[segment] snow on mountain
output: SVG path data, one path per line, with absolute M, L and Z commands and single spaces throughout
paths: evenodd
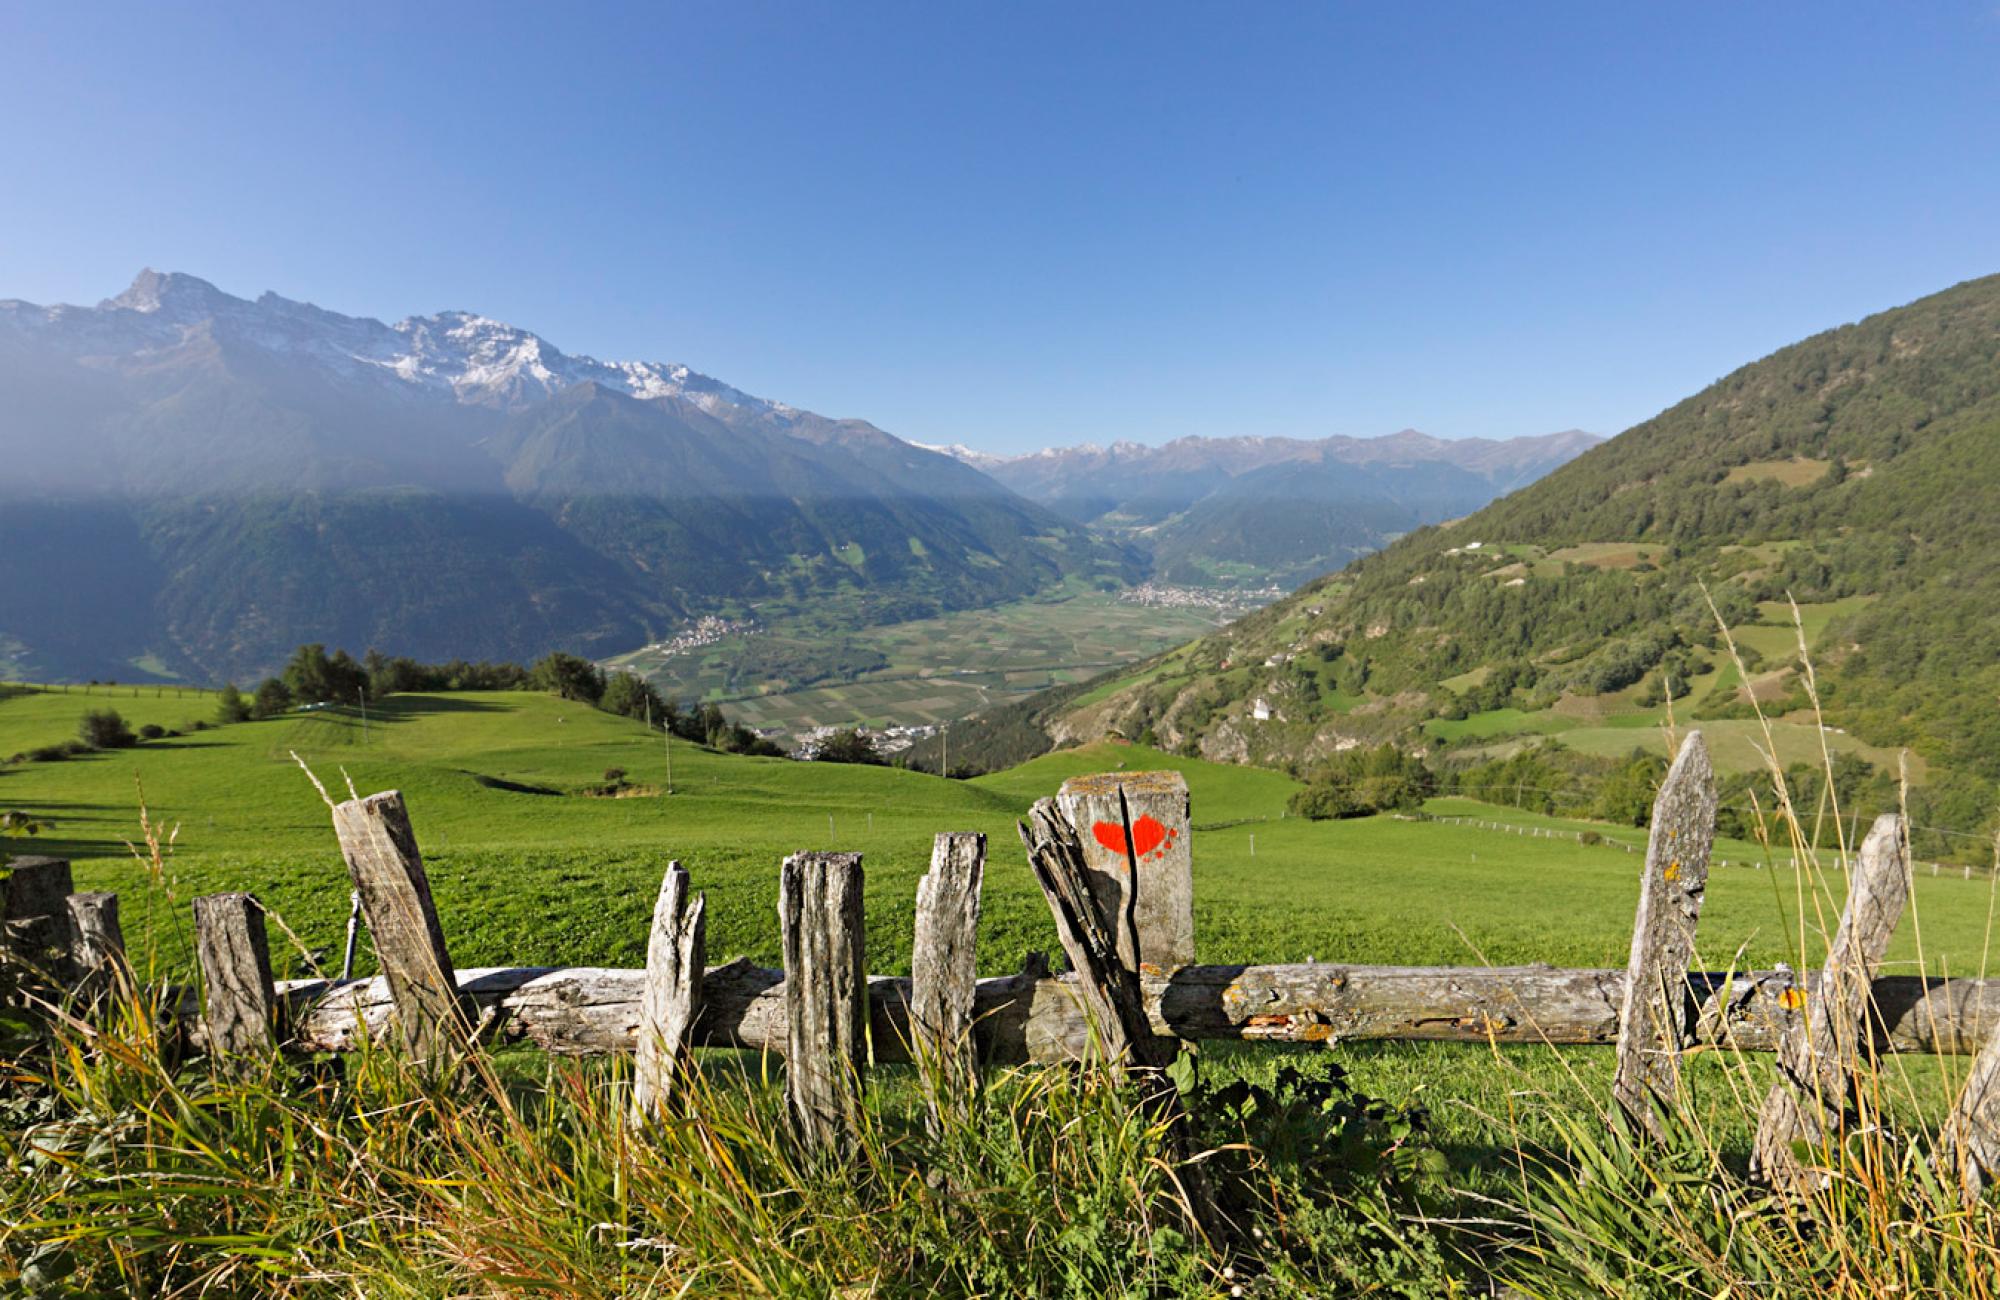
M 474 313 L 455 311 L 409 317 L 391 326 L 373 318 L 348 316 L 267 292 L 253 301 L 230 295 L 196 276 L 145 269 L 123 293 L 92 308 L 63 305 L 39 306 L 18 301 L 0 302 L 0 323 L 106 355 L 128 355 L 178 346 L 192 330 L 221 327 L 233 336 L 271 351 L 299 355 L 350 377 L 385 375 L 410 386 L 412 392 L 451 396 L 456 402 L 512 411 L 581 383 L 594 383 L 639 398 L 678 397 L 710 412 L 724 405 L 785 418 L 796 413 L 791 406 L 758 398 L 680 364 L 640 361 L 606 362 L 587 356 L 570 356 L 532 332 Z

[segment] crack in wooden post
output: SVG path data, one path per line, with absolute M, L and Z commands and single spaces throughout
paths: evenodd
M 1191 800 L 1185 778 L 1176 771 L 1107 772 L 1068 779 L 1060 787 L 1055 801 L 1074 832 L 1100 913 L 1111 921 L 1119 961 L 1143 973 L 1165 973 L 1195 960 L 1192 890 Z
M 1121 959 L 1113 927 L 1093 889 L 1078 832 L 1054 798 L 1037 801 L 1018 828 L 1032 871 L 1050 906 L 1059 937 L 1073 967 L 1084 1007 L 1112 1071 L 1133 1073 L 1145 1107 L 1167 1126 L 1165 1144 L 1187 1195 L 1189 1213 L 1196 1227 L 1213 1240 L 1225 1240 L 1229 1233 L 1201 1167 L 1193 1161 L 1197 1144 L 1192 1119 L 1167 1069 L 1180 1050 L 1177 1040 L 1155 1030 L 1148 1014 L 1146 992 L 1139 971 Z M 1122 892 L 1114 904 L 1118 915 L 1129 918 L 1135 910 L 1133 893 L 1143 887 L 1144 877 L 1135 872 L 1129 877 L 1134 889 Z
M 275 1050 L 274 1019 L 276 1003 L 263 907 L 249 893 L 223 893 L 197 897 L 193 902 L 198 960 L 204 983 L 204 1032 L 210 1057 L 229 1068 L 251 1065 Z
M 635 1118 L 644 1121 L 657 1115 L 670 1103 L 675 1085 L 690 1064 L 692 1030 L 701 1005 L 705 957 L 705 894 L 689 897 L 690 875 L 678 862 L 670 863 L 664 876 L 652 917 L 636 1041 L 636 1058 L 632 1101 Z
M 1664 1135 L 1657 1107 L 1677 1104 L 1681 1053 L 1693 1035 L 1697 1002 L 1687 980 L 1709 868 L 1718 803 L 1716 780 L 1704 741 L 1698 731 L 1688 734 L 1663 782 L 1654 806 L 1620 1014 L 1613 1096 L 1623 1112 L 1656 1138 Z
M 1785 1035 L 1778 1047 L 1779 1078 L 1761 1108 L 1750 1161 L 1752 1178 L 1781 1190 L 1795 1192 L 1808 1189 L 1816 1178 L 1799 1155 L 1837 1138 L 1855 1114 L 1853 1080 L 1870 1018 L 1873 978 L 1904 908 L 1909 887 L 1909 867 L 1901 817 L 1887 813 L 1877 819 L 1859 851 L 1846 904 L 1817 986 L 1810 995 L 1805 1020 Z
M 812 1150 L 827 1152 L 845 1148 L 859 1128 L 859 1072 L 864 1064 L 868 1009 L 864 954 L 862 854 L 804 851 L 783 860 L 779 893 L 786 1022 L 786 1097 L 788 1113 L 800 1139 Z
M 341 803 L 333 809 L 334 826 L 372 938 L 376 956 L 394 1000 L 403 1041 L 412 1054 L 424 1059 L 456 1057 L 471 1044 L 471 1023 L 457 994 L 457 983 L 414 833 L 401 793 L 389 791 Z
M 974 1027 L 977 989 L 976 944 L 987 843 L 983 833 L 940 834 L 935 838 L 930 868 L 918 884 L 912 963 L 910 1019 L 912 1049 L 924 1072 L 929 1122 L 933 1132 L 940 1131 L 948 1112 L 961 1118 L 970 1115 L 979 1085 Z

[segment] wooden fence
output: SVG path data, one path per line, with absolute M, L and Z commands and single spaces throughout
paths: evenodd
M 837 1145 L 853 1127 L 858 1072 L 869 1063 L 922 1058 L 935 1112 L 971 1104 L 982 1064 L 1073 1060 L 1094 1049 L 1138 1075 L 1144 1095 L 1186 1136 L 1163 1070 L 1187 1039 L 1305 1043 L 1387 1039 L 1616 1045 L 1615 1108 L 1652 1133 L 1679 1097 L 1683 1056 L 1706 1046 L 1777 1055 L 1754 1143 L 1754 1172 L 1774 1185 L 1796 1187 L 1817 1176 L 1799 1156 L 1856 1121 L 1856 1077 L 1878 1053 L 1972 1053 L 1978 1059 L 1940 1134 L 1941 1171 L 1973 1197 L 2000 1163 L 2000 980 L 1878 977 L 1879 962 L 1903 910 L 1913 876 L 1904 826 L 1894 814 L 1877 819 L 1848 869 L 1849 899 L 1821 971 L 1689 972 L 1715 835 L 1716 782 L 1701 735 L 1688 735 L 1654 805 L 1629 961 L 1624 970 L 1339 965 L 1205 965 L 1195 962 L 1190 798 L 1177 773 L 1114 773 L 1075 779 L 1036 805 L 1020 829 L 1029 865 L 1049 904 L 1070 969 L 1057 975 L 1037 956 L 1018 974 L 977 980 L 975 942 L 988 844 L 980 834 L 940 834 L 918 891 L 911 977 L 866 975 L 861 854 L 807 851 L 784 859 L 777 884 L 784 971 L 739 960 L 705 965 L 703 898 L 678 863 L 668 867 L 651 921 L 645 969 L 454 967 L 403 798 L 390 791 L 335 806 L 333 826 L 378 957 L 377 977 L 273 983 L 262 909 L 249 894 L 210 895 L 194 901 L 202 984 L 197 1033 L 220 1061 L 280 1048 L 345 1050 L 370 1037 L 427 1057 L 448 1057 L 501 1038 L 525 1039 L 556 1053 L 636 1052 L 633 1104 L 644 1114 L 672 1104 L 676 1078 L 695 1045 L 765 1049 L 786 1058 L 786 1103 L 804 1141 Z M 0 959 L 30 965 L 85 989 L 122 956 L 115 896 L 74 893 L 66 861 L 30 857 L 0 876 Z

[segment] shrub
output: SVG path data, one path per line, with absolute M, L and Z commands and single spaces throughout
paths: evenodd
M 814 756 L 818 761 L 855 764 L 882 765 L 887 761 L 876 747 L 872 739 L 857 729 L 848 729 L 835 732 L 821 741 L 817 747 Z
M 168 733 L 164 727 L 153 723 L 147 723 L 140 727 L 138 734 L 141 740 L 157 740 L 165 737 Z
M 281 679 L 269 678 L 260 684 L 255 694 L 251 712 L 253 718 L 266 719 L 283 714 L 291 705 L 293 698 L 291 691 Z
M 1418 807 L 1435 789 L 1435 778 L 1421 760 L 1386 744 L 1372 750 L 1342 753 L 1316 771 L 1303 789 L 1295 792 L 1287 805 L 1292 815 L 1323 819 L 1359 816 Z
M 562 698 L 595 705 L 603 698 L 606 687 L 605 675 L 596 665 L 585 659 L 562 652 L 553 652 L 536 663 L 530 671 L 530 683 L 534 688 L 557 694 Z
M 225 685 L 218 698 L 216 720 L 221 724 L 237 723 L 249 720 L 252 714 L 251 706 L 233 682 Z
M 120 714 L 113 709 L 87 711 L 79 723 L 79 739 L 87 749 L 99 750 L 129 747 L 137 743 L 137 739 Z
M 612 786 L 621 786 L 626 782 L 627 770 L 617 766 L 605 768 L 603 778 L 606 784 Z

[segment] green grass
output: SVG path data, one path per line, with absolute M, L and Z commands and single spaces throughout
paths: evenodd
M 1046 909 L 1025 868 L 1012 825 L 1031 802 L 1080 772 L 1165 767 L 1187 773 L 1198 827 L 1196 843 L 1197 937 L 1204 960 L 1621 964 L 1636 896 L 1636 859 L 1615 849 L 1383 818 L 1315 823 L 1281 815 L 1294 783 L 1279 773 L 1110 744 L 1061 751 L 975 782 L 950 782 L 913 772 L 725 756 L 675 742 L 673 795 L 609 800 L 577 794 L 616 765 L 636 784 L 665 788 L 662 742 L 635 724 L 545 695 L 499 693 L 394 696 L 372 715 L 366 744 L 358 715 L 333 711 L 237 725 L 76 761 L 0 768 L 0 803 L 52 821 L 46 836 L 12 845 L 74 857 L 82 886 L 126 893 L 128 927 L 181 942 L 129 855 L 141 782 L 156 818 L 180 828 L 174 863 L 179 908 L 196 892 L 250 888 L 272 903 L 311 945 L 332 949 L 346 914 L 346 882 L 323 804 L 288 755 L 296 750 L 333 789 L 405 791 L 456 958 L 464 964 L 639 964 L 652 897 L 667 861 L 682 860 L 710 895 L 710 951 L 777 961 L 773 884 L 783 854 L 834 845 L 868 857 L 869 959 L 875 970 L 906 970 L 915 885 L 936 832 L 977 829 L 992 838 L 980 963 L 989 974 L 1014 969 L 1028 950 L 1057 951 Z M 1774 898 L 1768 874 L 1717 872 L 1702 925 L 1706 959 L 1723 964 L 1739 947 L 1758 964 L 1791 958 L 1792 901 Z M 1947 879 L 1919 881 L 1932 957 L 1962 971 L 1981 961 L 1988 885 Z M 32 695 L 0 701 L 0 751 L 66 738 L 96 697 Z M 131 713 L 170 704 L 138 698 Z M 1647 733 L 1618 732 L 1627 747 Z
M 322 803 L 288 755 L 296 749 L 335 790 L 400 788 L 407 794 L 452 952 L 459 964 L 640 964 L 652 897 L 668 860 L 684 861 L 707 894 L 710 959 L 742 953 L 776 964 L 776 865 L 791 850 L 836 846 L 866 853 L 869 968 L 906 971 L 915 886 L 937 831 L 979 829 L 992 840 L 979 947 L 983 974 L 1010 972 L 1028 951 L 1059 952 L 1044 903 L 1029 877 L 1011 825 L 1031 801 L 1082 772 L 1170 767 L 1187 775 L 1194 801 L 1197 940 L 1202 961 L 1621 966 L 1626 958 L 1641 857 L 1618 846 L 1387 817 L 1316 823 L 1283 815 L 1295 783 L 1282 774 L 1113 743 L 1055 752 L 1005 772 L 960 783 L 892 769 L 817 765 L 719 755 L 676 742 L 673 795 L 609 800 L 580 795 L 614 765 L 645 786 L 665 787 L 662 741 L 632 723 L 536 693 L 395 696 L 370 716 L 332 711 L 236 725 L 70 762 L 0 767 L 0 801 L 54 820 L 49 836 L 8 846 L 73 856 L 81 887 L 120 890 L 133 943 L 185 956 L 186 905 L 196 892 L 250 888 L 330 956 L 345 918 L 347 882 Z M 1596 1113 L 1611 1069 L 1608 1049 L 1488 1048 L 1465 1044 L 1375 1043 L 1333 1048 L 1364 1091 L 1428 1105 L 1457 1180 L 1486 1193 L 1510 1188 L 1516 1143 L 1559 1139 L 1562 1117 Z M 1710 969 L 1816 963 L 1845 888 L 1838 874 L 1804 894 L 1794 872 L 1717 866 L 1709 881 L 1696 960 Z M 1924 969 L 1964 974 L 1986 970 L 1993 882 L 1918 875 L 1913 915 L 1900 926 L 1883 969 L 1896 974 Z M 101 696 L 34 693 L 0 698 L 0 751 L 64 740 Z M 1717 1141 L 1740 1151 L 1750 1124 L 1724 1062 L 1697 1057 L 1689 1080 Z M 155 815 L 182 828 L 171 865 L 172 908 L 128 854 L 140 781 Z M 1632 846 L 1645 832 L 1545 817 L 1460 797 L 1433 801 L 1429 811 L 1524 827 L 1588 830 Z M 1934 1118 L 1968 1062 L 1898 1060 L 1914 1110 Z M 113 700 L 131 720 L 180 721 L 195 701 L 166 694 Z M 1226 1079 L 1270 1059 L 1272 1049 L 1209 1044 L 1202 1067 Z M 1754 845 L 1722 841 L 1718 859 L 1770 858 Z M 274 931 L 281 976 L 300 966 Z

